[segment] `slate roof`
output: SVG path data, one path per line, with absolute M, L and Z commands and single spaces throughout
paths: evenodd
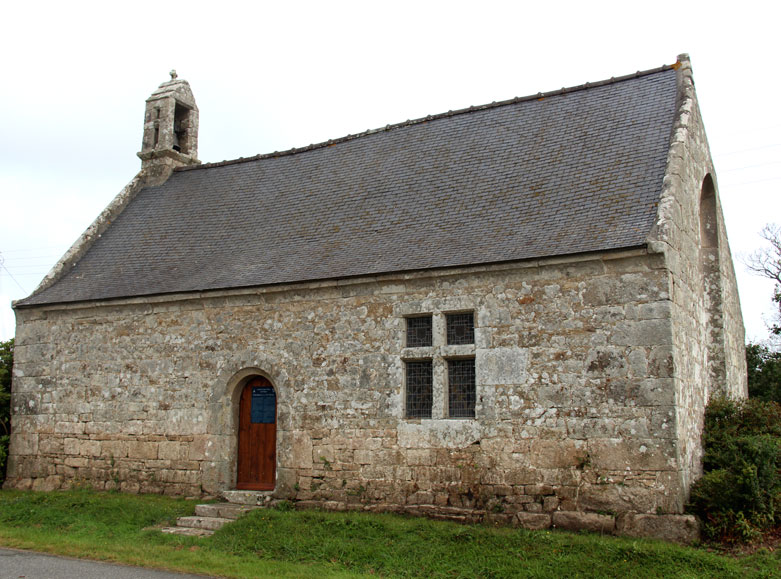
M 262 285 L 499 262 L 643 246 L 656 215 L 676 107 L 676 73 L 670 66 L 620 79 L 438 115 L 299 150 L 177 170 L 164 185 L 143 189 L 70 271 L 52 286 L 17 303 L 30 305 Z

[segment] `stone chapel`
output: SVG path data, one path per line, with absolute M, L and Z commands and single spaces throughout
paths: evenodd
M 744 331 L 717 184 L 686 54 L 672 65 L 608 80 L 434 115 L 288 151 L 204 165 L 197 158 L 199 112 L 189 84 L 173 75 L 146 100 L 140 170 L 31 294 L 14 304 L 17 322 L 12 408 L 13 416 L 7 488 L 57 489 L 82 481 L 100 489 L 204 496 L 239 491 L 328 508 L 388 510 L 507 522 L 528 527 L 600 528 L 633 534 L 656 534 L 659 524 L 691 525 L 683 511 L 691 483 L 702 473 L 700 437 L 705 404 L 713 394 L 745 395 Z

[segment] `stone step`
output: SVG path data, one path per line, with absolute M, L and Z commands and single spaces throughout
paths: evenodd
M 209 536 L 214 534 L 213 530 L 199 528 L 185 527 L 180 527 L 166 527 L 161 529 L 162 533 L 190 536 L 202 537 Z
M 229 491 L 223 491 L 222 496 L 227 502 L 235 504 L 252 505 L 266 505 L 271 502 L 273 491 L 252 491 L 233 490 Z
M 186 516 L 177 518 L 177 527 L 167 527 L 161 530 L 166 533 L 193 536 L 209 536 L 226 524 L 234 521 L 247 512 L 272 504 L 271 492 L 243 491 L 226 491 L 227 495 L 234 499 L 234 502 L 205 504 L 195 505 L 195 516 Z
M 228 523 L 232 522 L 234 519 L 220 517 L 200 516 L 186 516 L 177 518 L 177 526 L 211 530 L 216 530 Z
M 195 510 L 195 515 L 203 517 L 220 517 L 234 520 L 246 513 L 262 507 L 251 505 L 226 503 L 214 503 L 212 504 L 204 504 L 196 505 Z

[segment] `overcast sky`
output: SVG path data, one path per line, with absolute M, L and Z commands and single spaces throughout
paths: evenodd
M 150 2 L 20 2 L 4 4 L 0 48 L 3 62 L 0 86 L 0 341 L 14 336 L 14 319 L 9 301 L 28 295 L 63 253 L 138 170 L 145 100 L 174 67 L 191 85 L 200 110 L 199 159 L 212 162 L 291 148 L 448 110 L 595 81 L 673 63 L 680 52 L 690 53 L 698 96 L 715 163 L 720 196 L 736 268 L 748 339 L 766 338 L 766 319 L 772 312 L 772 283 L 747 273 L 739 258 L 762 245 L 758 233 L 766 222 L 780 222 L 781 123 L 778 25 L 781 5 L 744 1 L 727 10 L 712 2 L 427 2 L 165 2 Z

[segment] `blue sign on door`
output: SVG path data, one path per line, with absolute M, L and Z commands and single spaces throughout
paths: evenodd
M 275 423 L 276 413 L 276 395 L 273 387 L 253 387 L 252 390 L 250 419 L 251 423 L 259 424 L 271 424 Z

